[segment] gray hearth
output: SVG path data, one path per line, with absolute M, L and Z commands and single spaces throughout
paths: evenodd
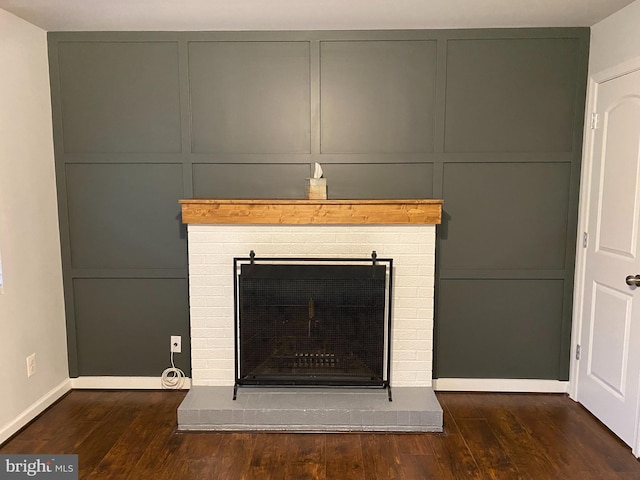
M 397 387 L 392 389 L 393 401 L 389 401 L 387 391 L 383 389 L 270 388 L 242 388 L 238 390 L 237 400 L 233 400 L 233 386 L 194 386 L 178 409 L 178 429 L 184 431 L 242 431 L 246 430 L 314 432 L 372 431 L 387 432 L 442 432 L 443 412 L 431 387 Z

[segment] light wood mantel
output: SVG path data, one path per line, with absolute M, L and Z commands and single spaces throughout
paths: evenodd
M 412 225 L 441 223 L 443 201 L 439 199 L 363 200 L 262 200 L 222 199 L 186 199 L 179 201 L 182 207 L 182 222 L 186 224 L 290 224 L 299 225 L 322 224 L 328 225 L 343 224 L 403 224 Z

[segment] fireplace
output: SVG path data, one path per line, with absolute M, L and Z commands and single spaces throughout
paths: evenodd
M 392 268 L 392 259 L 378 259 L 375 251 L 369 259 L 256 258 L 252 250 L 250 258 L 234 258 L 235 284 L 235 313 L 236 377 L 234 397 L 238 386 L 298 386 L 389 387 L 390 365 L 390 313 Z
M 442 412 L 432 389 L 433 295 L 434 295 L 436 224 L 440 224 L 442 200 L 230 200 L 230 199 L 182 199 L 182 221 L 188 225 L 192 382 L 191 390 L 178 410 L 178 427 L 180 430 L 287 430 L 287 431 L 442 431 Z M 253 259 L 256 264 L 273 264 L 263 271 L 253 271 L 253 277 L 279 277 L 279 263 L 289 267 L 307 263 L 307 259 L 322 259 L 315 263 L 362 266 L 370 272 L 374 262 L 371 253 L 376 250 L 378 267 L 382 265 L 381 258 L 393 259 L 393 270 L 384 274 L 391 300 L 386 299 L 381 343 L 379 326 L 359 341 L 373 344 L 378 353 L 382 343 L 382 368 L 379 360 L 369 360 L 358 343 L 346 348 L 341 339 L 363 336 L 323 318 L 329 309 L 332 315 L 355 318 L 354 323 L 366 323 L 369 314 L 360 309 L 360 317 L 340 308 L 357 301 L 352 298 L 331 308 L 325 307 L 322 295 L 310 293 L 315 287 L 304 285 L 300 299 L 293 301 L 270 285 L 267 295 L 278 302 L 266 305 L 267 314 L 254 314 L 256 321 L 275 311 L 292 331 L 286 334 L 259 323 L 239 333 L 239 308 L 235 301 L 240 288 L 241 264 L 252 264 L 245 258 L 252 249 L 259 254 Z M 306 339 L 320 337 L 321 330 L 335 341 L 312 345 Z M 359 267 L 344 273 L 350 284 L 359 278 Z M 253 351 L 245 361 L 238 354 L 241 348 Z M 250 267 L 245 267 L 245 278 L 250 283 L 260 278 L 251 278 Z M 286 292 L 306 283 L 298 281 L 283 288 Z M 296 275 L 323 277 L 300 269 Z M 386 385 L 393 388 L 393 402 L 387 398 L 391 388 L 375 388 Z M 372 304 L 373 300 L 360 301 L 359 306 Z M 237 400 L 232 395 L 238 381 Z M 234 258 L 246 259 L 234 266 Z M 257 343 L 266 347 L 262 350 L 254 348 Z M 375 284 L 371 288 L 374 292 L 381 288 Z M 258 341 L 253 334 L 265 337 Z

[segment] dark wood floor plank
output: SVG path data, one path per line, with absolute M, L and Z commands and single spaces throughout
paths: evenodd
M 591 472 L 603 473 L 599 467 L 599 462 L 597 458 L 586 454 L 584 450 L 577 447 L 581 439 L 565 434 L 565 430 L 569 426 L 565 423 L 555 423 L 549 419 L 548 414 L 554 407 L 548 404 L 541 406 L 535 404 L 520 406 L 517 399 L 512 400 L 517 403 L 511 407 L 511 411 L 532 437 L 536 438 L 540 446 L 540 451 L 548 458 L 560 476 L 575 475 L 579 472 L 585 472 L 586 477 L 591 478 Z M 568 403 L 566 409 L 572 408 Z
M 481 410 L 477 407 L 473 401 L 473 394 L 465 393 L 446 393 L 438 396 L 439 401 L 443 404 L 455 419 L 468 418 L 484 418 Z
M 5 454 L 25 454 L 26 452 L 33 453 L 45 453 L 43 446 L 47 441 L 39 441 L 31 439 L 27 440 L 23 440 L 20 438 L 16 438 L 5 445 L 0 449 L 0 453 Z
M 32 439 L 39 441 L 55 441 L 60 438 L 60 433 L 81 423 L 85 425 L 89 422 L 101 422 L 120 400 L 125 398 L 130 392 L 126 391 L 110 392 L 107 399 L 104 391 L 73 391 L 44 412 L 39 418 L 41 421 L 31 423 L 20 435 L 23 440 Z
M 473 456 L 461 434 L 433 434 L 429 439 L 436 458 L 445 478 L 464 479 L 482 479 L 480 470 Z
M 264 433 L 257 435 L 252 455 L 246 476 L 248 478 L 263 479 L 268 480 L 270 479 L 277 480 L 285 478 L 287 465 L 289 458 L 289 446 L 290 436 L 285 434 L 270 434 Z
M 346 435 L 326 435 L 326 475 L 327 479 L 346 479 L 361 480 L 365 479 L 364 462 L 359 434 L 350 434 Z
M 550 459 L 546 456 L 537 439 L 533 437 L 507 408 L 500 406 L 486 412 L 486 418 L 505 452 L 509 455 L 523 477 L 532 479 L 557 478 L 558 473 Z
M 128 428 L 103 458 L 88 478 L 127 478 L 143 455 L 148 445 L 158 432 L 156 428 L 149 428 L 157 417 L 165 418 L 174 413 L 179 405 L 174 402 L 167 402 L 164 392 L 149 392 L 145 397 L 146 407 L 130 424 Z
M 637 460 L 632 456 L 621 453 L 626 446 L 595 418 L 579 405 L 575 403 L 574 408 L 563 409 L 561 405 L 547 411 L 547 415 L 551 422 L 563 425 L 563 435 L 577 438 L 576 448 L 581 449 L 587 457 L 597 457 L 601 471 L 627 472 L 637 467 Z
M 175 455 L 178 449 L 176 445 L 178 441 L 178 437 L 171 436 L 175 428 L 170 428 L 166 426 L 159 426 L 155 436 L 151 440 L 147 446 L 143 454 L 138 461 L 132 468 L 131 472 L 127 478 L 132 480 L 137 479 L 143 480 L 149 478 L 158 478 L 158 474 L 162 472 L 162 466 L 168 456 Z
M 189 432 L 187 433 L 174 433 L 170 439 L 170 445 L 175 448 L 176 453 L 174 457 L 178 459 L 173 462 L 172 469 L 176 474 L 177 478 L 191 479 L 210 478 L 215 478 L 212 474 L 217 474 L 220 468 L 219 463 L 223 444 L 229 438 L 226 433 L 212 432 Z M 246 434 L 246 440 L 251 441 L 251 434 Z M 238 478 L 241 478 L 242 472 L 238 472 Z M 236 435 L 240 438 L 244 435 L 240 433 Z M 177 441 L 174 443 L 174 437 Z
M 73 447 L 73 453 L 77 453 L 79 457 L 79 477 L 84 478 L 88 477 L 131 424 L 144 408 L 144 404 L 135 402 L 128 404 L 129 396 L 128 396 L 118 402 L 100 424 L 85 438 L 79 439 Z M 135 393 L 131 391 L 130 396 L 135 397 Z
M 458 427 L 451 413 L 444 403 L 442 404 L 443 414 L 443 433 L 455 435 L 456 434 L 460 434 Z
M 433 455 L 433 449 L 429 441 L 429 436 L 432 434 L 424 433 L 415 434 L 413 433 L 406 433 L 396 437 L 398 449 L 401 454 L 422 455 Z
M 209 478 L 215 478 L 221 480 L 235 480 L 247 478 L 246 476 L 253 453 L 256 441 L 256 434 L 240 433 L 230 433 L 221 441 L 217 450 L 217 454 L 208 459 L 204 459 L 208 468 Z
M 174 477 L 180 478 L 178 474 L 182 472 L 189 467 L 192 456 L 185 454 L 186 449 L 182 449 L 183 445 L 184 437 L 175 433 L 175 426 L 164 424 L 158 425 L 156 434 L 151 440 L 144 453 L 131 471 L 127 478 L 130 480 L 155 480 Z M 191 444 L 197 443 L 194 438 Z M 206 455 L 201 458 L 208 458 Z M 184 475 L 182 478 L 189 478 Z M 197 457 L 198 460 L 202 457 Z
M 290 480 L 321 480 L 326 478 L 326 434 L 297 434 L 290 438 L 288 443 L 290 456 L 287 465 L 285 479 Z
M 366 479 L 403 479 L 404 477 L 401 466 L 400 455 L 396 440 L 397 435 L 381 434 L 361 434 L 360 439 L 362 450 L 364 465 Z
M 481 470 L 484 478 L 499 479 L 514 479 L 523 477 L 508 454 L 500 443 L 486 419 L 482 418 L 464 418 L 456 420 L 465 442 L 472 453 L 478 466 Z
M 640 464 L 627 447 L 583 408 L 564 395 L 542 395 L 469 393 L 437 393 L 443 407 L 446 432 L 438 434 L 387 434 L 365 433 L 338 434 L 242 433 L 185 433 L 176 431 L 176 409 L 184 397 L 185 392 L 113 391 L 73 391 L 0 448 L 0 453 L 79 453 L 82 479 L 150 480 L 231 479 L 302 479 L 389 480 L 518 478 L 543 479 L 640 479 Z
M 440 480 L 448 477 L 445 477 L 437 460 L 434 455 L 406 454 L 400 454 L 400 468 L 403 478 L 408 480 L 415 479 L 436 479 Z
M 530 477 L 550 475 L 556 475 L 555 471 L 550 467 L 551 461 L 541 450 L 539 441 L 529 433 L 511 411 L 510 404 L 535 406 L 540 395 L 525 395 L 506 393 L 474 393 L 471 398 L 476 408 L 481 411 L 502 446 L 522 472 L 528 472 Z

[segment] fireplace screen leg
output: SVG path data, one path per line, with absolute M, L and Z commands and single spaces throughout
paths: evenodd
M 392 396 L 391 386 L 389 385 L 387 385 L 388 395 L 389 402 L 391 402 L 393 401 Z
M 238 383 L 236 383 L 234 384 L 233 395 L 233 400 L 235 401 L 237 397 Z

